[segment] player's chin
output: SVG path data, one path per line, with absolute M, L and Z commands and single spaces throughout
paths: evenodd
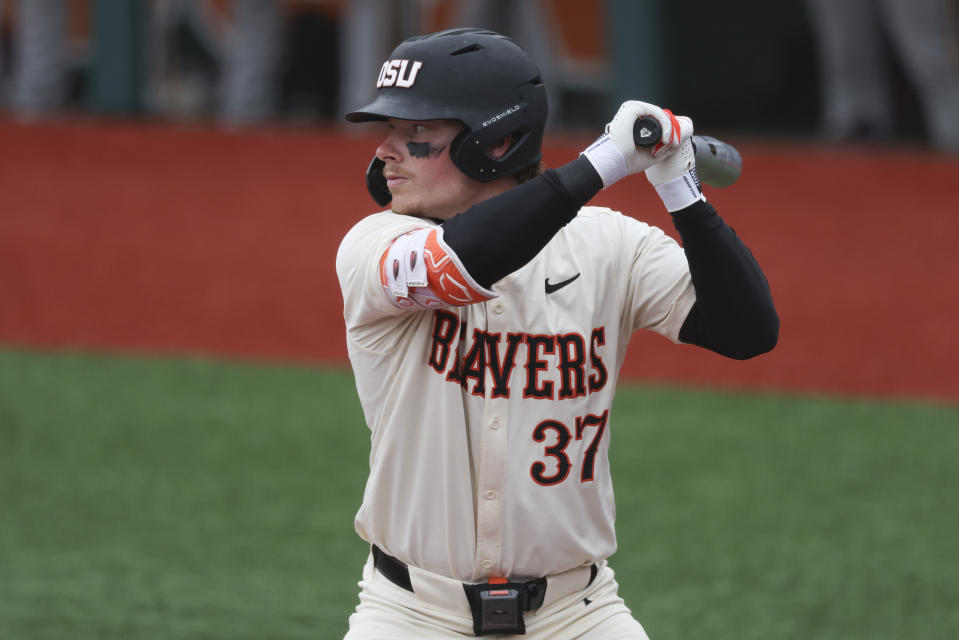
M 406 215 L 419 216 L 423 215 L 423 209 L 422 202 L 417 199 L 409 197 L 405 194 L 400 194 L 394 193 L 391 208 L 393 212 Z

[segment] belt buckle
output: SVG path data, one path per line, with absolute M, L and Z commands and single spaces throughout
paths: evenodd
M 542 579 L 517 583 L 508 582 L 505 578 L 494 578 L 485 583 L 463 584 L 470 606 L 474 625 L 474 634 L 478 636 L 494 634 L 526 634 L 523 612 L 541 607 L 545 595 L 546 580 Z

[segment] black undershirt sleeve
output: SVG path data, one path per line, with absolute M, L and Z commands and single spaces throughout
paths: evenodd
M 442 223 L 445 241 L 456 254 L 469 274 L 483 287 L 489 288 L 492 284 L 530 262 L 559 230 L 574 218 L 580 208 L 602 188 L 601 179 L 587 159 L 581 156 L 575 160 L 556 169 L 552 169 L 497 196 L 489 199 Z
M 766 278 L 751 252 L 708 202 L 699 201 L 684 209 L 673 213 L 672 218 L 685 250 L 696 295 L 696 300 L 681 328 L 679 337 L 682 342 L 698 345 L 730 358 L 745 359 L 770 351 L 777 343 L 780 323 Z
M 779 321 L 765 276 L 748 249 L 708 202 L 697 202 L 671 215 L 686 254 L 697 299 L 682 326 L 679 337 L 682 342 L 697 345 L 731 358 L 744 359 L 772 350 L 778 339 Z M 486 288 L 531 261 L 560 229 L 575 217 L 579 209 L 603 188 L 600 177 L 586 158 L 581 156 L 574 161 L 536 177 L 504 193 L 480 203 L 443 223 L 444 239 L 473 278 Z

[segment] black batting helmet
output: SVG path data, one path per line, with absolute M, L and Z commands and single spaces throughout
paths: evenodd
M 396 47 L 379 72 L 376 98 L 369 105 L 345 115 L 348 121 L 359 122 L 392 118 L 411 120 L 453 119 L 464 123 L 465 129 L 450 144 L 450 156 L 455 165 L 466 174 L 482 182 L 517 173 L 541 161 L 541 147 L 548 110 L 546 92 L 537 67 L 517 44 L 502 34 L 482 29 L 460 28 L 409 38 Z M 513 140 L 508 152 L 501 158 L 490 157 L 485 151 L 506 136 Z

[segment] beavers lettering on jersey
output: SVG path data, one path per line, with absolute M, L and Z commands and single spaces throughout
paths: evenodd
M 472 395 L 485 396 L 488 370 L 492 379 L 491 397 L 509 397 L 511 393 L 509 380 L 517 363 L 525 369 L 522 397 L 553 400 L 575 398 L 601 390 L 608 382 L 608 371 L 598 349 L 605 345 L 605 327 L 594 328 L 588 338 L 578 333 L 554 334 L 528 334 L 523 332 L 491 333 L 475 328 L 468 337 L 468 328 L 455 314 L 439 309 L 435 313 L 428 364 L 434 371 L 466 389 L 471 386 Z M 554 366 L 550 367 L 548 356 L 553 356 Z

